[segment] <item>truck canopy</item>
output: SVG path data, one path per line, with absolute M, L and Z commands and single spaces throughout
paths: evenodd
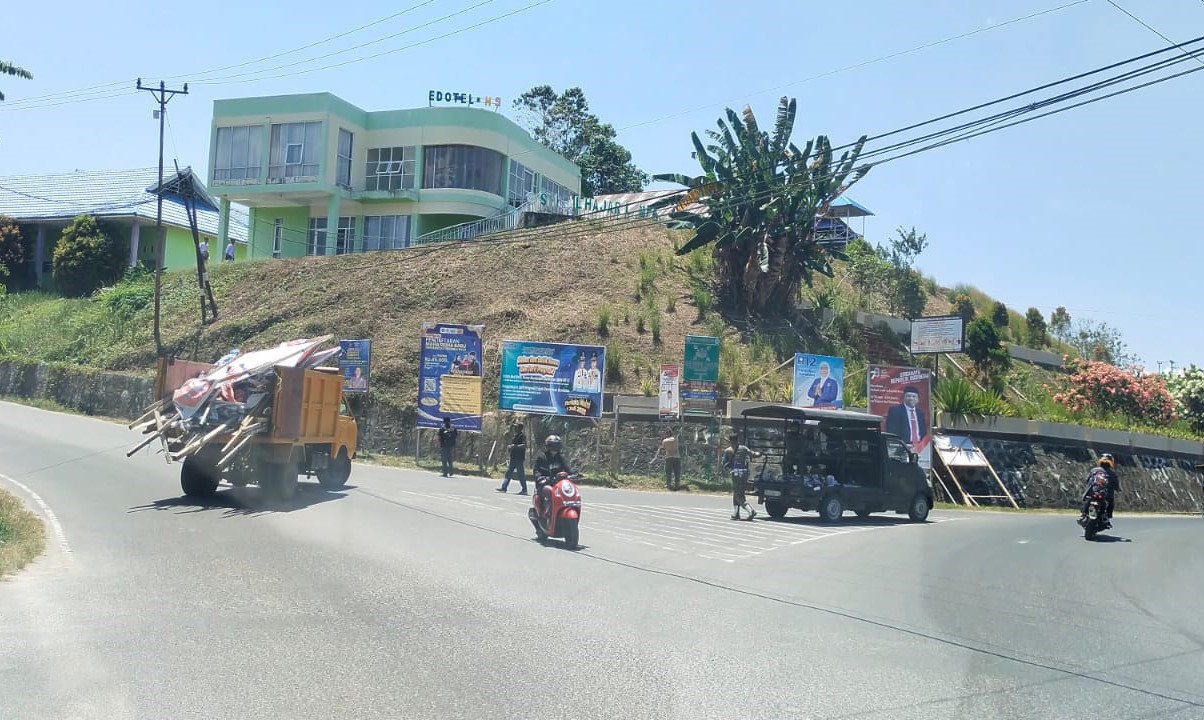
M 774 404 L 745 409 L 741 414 L 746 420 L 755 419 L 796 420 L 808 425 L 818 425 L 871 428 L 881 428 L 883 417 L 855 411 L 802 408 L 788 405 Z

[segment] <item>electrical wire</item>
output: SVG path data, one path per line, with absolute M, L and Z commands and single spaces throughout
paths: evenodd
M 1183 48 L 1165 35 L 1123 7 L 1113 0 L 1107 0 L 1112 6 L 1133 20 L 1161 38 L 1169 44 L 1182 50 Z M 1204 60 L 1197 58 L 1197 61 L 1204 65 Z

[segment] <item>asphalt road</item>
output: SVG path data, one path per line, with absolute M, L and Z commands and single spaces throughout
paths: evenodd
M 224 490 L 203 506 L 180 497 L 177 467 L 147 453 L 125 459 L 137 436 L 119 425 L 0 403 L 0 483 L 54 516 L 46 556 L 0 587 L 0 718 L 475 718 L 1098 718 L 1204 718 L 1204 525 L 1199 518 L 1121 517 L 1102 542 L 1086 543 L 1071 517 L 938 511 L 922 526 L 889 515 L 830 528 L 796 512 L 784 521 L 731 522 L 724 498 L 586 489 L 581 552 L 539 545 L 525 516 L 527 498 L 494 493 L 491 481 L 356 465 L 347 491 L 329 494 L 312 485 L 287 507 L 264 505 L 255 488 Z

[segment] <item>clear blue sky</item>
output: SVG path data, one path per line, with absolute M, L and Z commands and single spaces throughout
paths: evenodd
M 20 3 L 5 9 L 5 39 L 0 56 L 34 72 L 34 81 L 0 78 L 0 175 L 153 166 L 157 159 L 152 97 L 132 90 L 134 79 L 188 81 L 192 92 L 170 104 L 167 156 L 200 169 L 206 166 L 213 99 L 327 90 L 369 110 L 425 106 L 428 89 L 441 88 L 512 98 L 536 84 L 582 87 L 599 117 L 615 125 L 638 165 L 650 172 L 693 171 L 688 132 L 711 127 L 725 106 L 749 104 L 767 121 L 782 93 L 801 100 L 796 140 L 823 132 L 839 143 L 895 128 L 1164 46 L 1163 40 L 1105 0 L 1089 0 L 1051 13 L 876 63 L 812 79 L 831 71 L 1066 4 L 1073 0 L 861 1 L 822 4 L 792 0 L 747 0 L 741 3 L 544 0 L 473 0 L 253 3 L 215 0 L 203 5 L 112 1 L 104 3 Z M 1201 249 L 1192 204 L 1199 199 L 1204 78 L 1204 72 L 875 169 L 849 194 L 876 213 L 865 226 L 870 241 L 885 241 L 900 224 L 926 232 L 931 244 L 918 264 L 943 284 L 971 283 L 1018 310 L 1066 306 L 1073 316 L 1106 322 L 1122 331 L 1127 344 L 1153 369 L 1157 361 L 1204 363 L 1204 342 L 1199 334 Z M 1204 0 L 1115 0 L 1143 21 L 1178 42 L 1204 33 Z M 206 71 L 282 53 L 421 4 L 411 12 L 300 52 L 215 73 Z M 31 98 L 117 82 L 84 103 L 78 94 L 38 102 Z M 390 54 L 333 68 L 270 78 L 392 50 Z M 351 52 L 339 51 L 397 33 L 405 33 Z

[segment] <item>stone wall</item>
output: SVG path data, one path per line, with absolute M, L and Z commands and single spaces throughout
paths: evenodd
M 2 359 L 0 363 L 0 395 L 34 399 L 51 400 L 65 407 L 85 414 L 127 419 L 135 418 L 151 403 L 153 395 L 153 376 L 127 373 L 107 372 L 65 364 L 36 362 L 16 359 Z

